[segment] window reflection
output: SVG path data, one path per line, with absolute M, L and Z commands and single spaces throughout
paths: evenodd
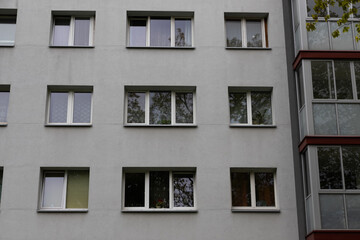
M 227 47 L 242 47 L 242 35 L 241 22 L 240 20 L 236 21 L 237 20 L 230 21 L 232 20 L 227 20 L 226 23 L 227 44 Z
M 174 207 L 194 207 L 194 198 L 193 194 L 194 182 L 194 178 L 193 174 L 182 174 L 178 173 L 173 175 L 174 198 Z
M 191 25 L 191 19 L 175 19 L 175 46 L 192 46 Z
M 150 172 L 150 187 L 149 200 L 149 204 L 150 208 L 169 208 L 169 172 L 162 172 L 158 171 L 160 172 Z
M 176 93 L 176 123 L 193 123 L 193 93 Z
M 230 116 L 230 123 L 246 123 L 248 122 L 247 117 L 247 94 L 246 92 L 244 93 L 229 93 Z
M 271 93 L 269 92 L 251 92 L 251 96 L 252 114 L 252 123 L 261 125 L 264 124 L 272 124 L 272 120 L 271 101 Z
M 247 20 L 246 22 L 247 40 L 247 47 L 262 47 L 262 35 L 261 24 L 261 20 Z
M 171 92 L 150 92 L 150 124 L 171 124 Z
M 342 178 L 341 170 L 340 155 L 340 149 L 337 147 L 318 147 L 318 160 L 319 166 L 320 188 L 323 189 L 343 189 Z
M 171 23 L 170 18 L 151 18 L 150 23 L 150 46 L 171 46 Z
M 145 93 L 128 92 L 128 97 L 127 116 L 127 122 L 130 123 L 145 123 Z

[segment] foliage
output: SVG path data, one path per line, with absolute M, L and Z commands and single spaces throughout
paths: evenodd
M 319 17 L 324 17 L 325 21 L 328 21 L 331 16 L 331 10 L 329 15 L 326 9 L 333 7 L 338 7 L 342 8 L 343 12 L 342 16 L 335 16 L 340 18 L 337 21 L 339 28 L 332 32 L 332 36 L 335 38 L 341 34 L 339 30 L 341 27 L 343 33 L 348 32 L 350 28 L 348 25 L 348 20 L 352 14 L 356 15 L 358 11 L 358 5 L 356 5 L 360 0 L 308 0 L 308 7 L 310 1 L 313 1 L 314 3 L 313 9 L 315 13 L 311 15 L 315 22 L 307 22 L 306 27 L 308 31 L 314 31 L 316 28 L 316 23 L 319 19 Z M 358 42 L 360 38 L 360 23 L 355 24 L 357 34 L 356 34 L 355 38 Z M 312 10 L 311 8 L 307 11 Z

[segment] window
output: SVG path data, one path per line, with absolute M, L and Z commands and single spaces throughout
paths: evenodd
M 143 171 L 135 169 L 126 169 L 124 175 L 124 199 L 123 203 L 124 210 L 136 211 L 137 210 L 152 210 L 156 211 L 177 210 L 195 210 L 196 203 L 195 202 L 195 170 L 177 171 L 165 171 L 161 170 L 149 171 Z
M 53 24 L 51 44 L 53 46 L 93 46 L 94 17 L 94 12 L 89 14 L 83 14 L 79 16 L 60 15 L 54 14 L 53 19 Z
M 9 96 L 10 86 L 1 86 L 0 84 L 0 125 L 6 125 L 7 121 L 7 114 L 9 102 Z
M 193 13 L 182 13 L 174 14 L 177 16 L 164 16 L 164 13 L 155 14 L 152 16 L 138 16 L 142 14 L 128 12 L 129 21 L 128 22 L 128 47 L 177 47 L 181 48 L 193 46 Z
M 253 89 L 254 91 L 243 88 L 234 88 L 230 87 L 229 90 L 230 119 L 230 125 L 272 125 L 273 123 L 272 111 L 271 102 L 271 92 L 267 89 Z
M 276 180 L 275 169 L 261 169 L 257 170 L 247 169 L 231 169 L 231 183 L 232 205 L 233 209 L 247 209 L 276 208 L 276 193 L 275 195 L 276 187 Z
M 77 211 L 86 210 L 88 207 L 89 177 L 89 170 L 44 170 L 43 172 L 41 193 L 40 210 L 72 210 Z
M 243 14 L 225 13 L 226 40 L 226 46 L 229 48 L 268 48 L 267 36 L 266 27 L 267 29 L 266 20 L 267 14 L 258 13 L 250 14 Z
M 356 145 L 353 146 L 343 146 L 319 147 L 317 148 L 320 190 L 319 193 L 321 220 L 321 225 L 323 229 L 360 229 L 360 147 Z
M 49 87 L 48 104 L 48 116 L 47 123 L 50 125 L 75 125 L 79 126 L 84 125 L 91 125 L 92 119 L 92 87 L 79 87 L 71 91 L 67 91 L 56 88 L 53 90 Z
M 312 82 L 313 94 L 313 111 L 315 134 L 320 135 L 360 135 L 360 125 L 357 120 L 360 116 L 360 62 L 340 61 L 311 61 Z
M 153 90 L 147 91 L 131 90 L 130 88 L 126 93 L 126 121 L 127 125 L 194 125 L 195 123 L 194 109 L 195 103 L 195 95 L 194 88 L 188 88 L 187 90 L 173 91 L 164 90 L 154 91 Z
M 0 203 L 1 201 L 2 189 L 3 175 L 3 170 L 4 169 L 0 168 Z
M 0 15 L 0 46 L 14 46 L 15 42 L 16 21 L 16 15 Z

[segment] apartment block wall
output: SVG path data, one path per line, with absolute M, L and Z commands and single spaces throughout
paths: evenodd
M 293 159 L 292 152 L 284 29 L 282 10 L 282 1 L 256 1 L 212 0 L 174 1 L 154 0 L 125 1 L 69 0 L 59 1 L 37 0 L 1 0 L 0 9 L 17 9 L 15 47 L 0 47 L 0 84 L 10 85 L 7 126 L 0 128 L 0 164 L 3 168 L 3 184 L 0 211 L 0 239 L 121 239 L 232 239 L 237 238 L 262 240 L 298 238 Z M 156 213 L 143 212 L 133 213 L 122 212 L 123 167 L 164 167 L 168 168 L 185 167 L 196 168 L 196 192 L 197 211 L 189 213 L 178 212 Z M 125 127 L 125 86 L 196 86 L 196 127 Z M 194 49 L 127 49 L 127 11 L 138 11 L 193 12 Z M 38 213 L 41 172 L 41 167 L 86 167 L 90 170 L 88 213 Z M 279 212 L 231 212 L 230 168 L 276 168 L 276 190 Z M 49 85 L 63 85 L 67 86 L 84 85 L 93 87 L 92 127 L 57 127 L 45 126 L 47 95 Z M 228 86 L 243 87 L 271 87 L 274 128 L 248 127 L 230 128 Z M 49 47 L 52 26 L 51 13 L 58 10 L 71 11 L 95 11 L 94 48 L 63 48 Z M 267 13 L 269 50 L 226 50 L 224 12 Z

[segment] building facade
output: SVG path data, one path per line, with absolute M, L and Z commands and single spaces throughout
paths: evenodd
M 163 1 L 67 0 L 60 1 L 36 0 L 0 0 L 0 161 L 1 173 L 0 240 L 87 239 L 159 240 L 168 239 L 253 239 L 258 240 L 299 239 L 298 217 L 296 200 L 288 78 L 287 55 L 283 9 L 285 1 L 275 0 L 244 1 L 224 0 Z
M 343 10 L 337 6 L 331 6 L 319 16 L 319 21 L 316 25 L 316 31 L 306 32 L 306 23 L 312 21 L 314 1 L 292 0 L 293 17 L 293 25 L 295 44 L 295 57 L 293 61 L 293 69 L 296 74 L 297 96 L 297 113 L 299 125 L 299 138 L 294 140 L 301 157 L 302 181 L 298 181 L 297 186 L 304 190 L 298 195 L 304 204 L 307 239 L 360 239 L 360 163 L 360 127 L 359 123 L 360 111 L 360 87 L 359 42 L 355 42 L 356 28 L 360 16 L 356 14 L 350 16 L 349 21 L 346 25 L 350 31 L 342 33 L 344 27 L 339 27 L 336 21 L 342 16 Z M 336 38 L 332 37 L 331 33 L 337 30 L 341 32 L 340 36 Z M 326 22 L 324 17 L 329 13 L 330 19 Z

